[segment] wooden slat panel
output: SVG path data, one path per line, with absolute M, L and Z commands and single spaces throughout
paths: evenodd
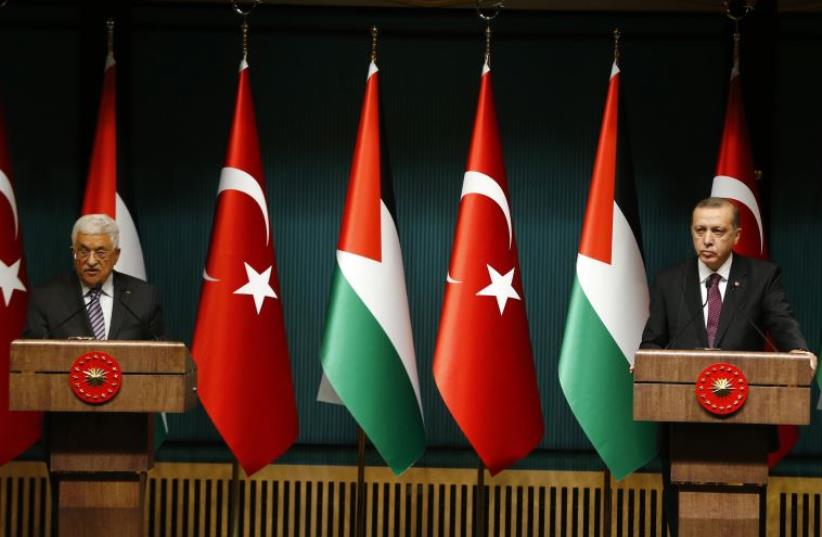
M 717 362 L 726 362 L 737 366 L 743 371 L 750 385 L 787 386 L 809 386 L 814 376 L 814 372 L 810 367 L 810 359 L 804 355 L 794 355 L 787 353 L 759 353 L 724 351 L 640 350 L 635 354 L 634 382 L 664 382 L 693 384 L 701 371 L 706 367 Z
M 454 516 L 454 535 L 473 535 L 473 488 L 476 478 L 475 470 L 431 469 L 412 469 L 398 478 L 385 468 L 367 468 L 366 473 L 370 496 L 376 483 L 381 501 L 375 504 L 369 499 L 368 518 L 375 506 L 388 514 L 387 525 L 382 521 L 372 528 L 407 537 L 417 535 L 416 513 L 424 522 L 419 535 L 452 535 L 450 517 Z M 514 537 L 519 520 L 521 536 L 529 535 L 528 505 L 532 505 L 532 535 L 539 535 L 540 487 L 544 490 L 542 505 L 545 509 L 544 535 L 549 535 L 553 519 L 557 536 L 570 537 L 576 520 L 578 537 L 593 537 L 595 525 L 595 494 L 602 491 L 602 472 L 506 471 L 492 479 L 488 475 L 490 510 L 492 514 L 495 498 L 500 496 L 500 518 L 489 517 L 489 535 L 504 535 L 506 520 L 510 523 L 510 535 Z M 151 533 L 157 537 L 193 537 L 196 527 L 200 536 L 228 535 L 228 492 L 230 485 L 230 465 L 160 463 L 150 474 L 149 488 L 154 487 L 156 498 L 154 513 L 146 512 L 152 525 Z M 357 469 L 348 467 L 270 466 L 249 479 L 242 477 L 246 487 L 254 481 L 257 491 L 253 501 L 257 535 L 294 535 L 294 518 L 288 519 L 289 534 L 283 533 L 283 496 L 281 488 L 275 502 L 272 486 L 289 482 L 289 512 L 294 516 L 296 483 L 300 483 L 300 535 L 339 535 L 337 524 L 327 527 L 330 505 L 336 506 L 330 519 L 348 521 L 348 502 L 344 512 L 340 512 L 338 486 L 350 487 Z M 634 519 L 633 534 L 650 536 L 653 528 L 659 537 L 664 535 L 661 519 L 661 480 L 658 474 L 635 474 L 619 482 L 611 481 L 614 500 L 612 531 L 616 535 L 616 508 L 622 509 L 622 535 L 627 537 L 630 518 Z M 771 536 L 778 529 L 780 496 L 784 494 L 787 500 L 785 512 L 788 534 L 794 530 L 792 516 L 796 515 L 796 535 L 815 535 L 817 512 L 815 500 L 822 492 L 822 478 L 776 478 L 769 480 L 768 523 Z M 7 522 L 17 528 L 17 505 L 24 501 L 23 529 L 34 512 L 36 536 L 40 508 L 49 509 L 49 497 L 46 490 L 46 505 L 37 499 L 45 482 L 29 482 L 32 475 L 46 476 L 44 464 L 13 463 L 0 469 L 0 537 Z M 251 494 L 246 494 L 244 537 L 250 537 Z M 262 483 L 268 485 L 266 516 L 268 527 L 262 520 Z M 7 512 L 5 483 L 13 484 L 12 510 Z M 198 481 L 200 485 L 200 512 L 194 516 L 195 485 Z M 439 532 L 439 506 L 447 507 L 443 533 Z M 557 504 L 553 513 L 550 508 L 552 486 L 556 487 Z M 511 515 L 506 517 L 504 506 L 510 489 Z M 318 505 L 317 484 L 323 482 L 323 502 Z M 35 502 L 29 502 L 28 487 L 35 486 Z M 223 487 L 222 503 L 217 503 L 217 483 Z M 312 483 L 310 508 L 307 503 L 306 485 Z M 433 510 L 429 512 L 427 500 L 429 493 L 434 496 Z M 206 483 L 212 486 L 210 502 L 206 503 Z M 574 490 L 578 493 L 578 510 L 573 509 Z M 162 523 L 158 517 L 164 502 L 166 515 Z M 323 517 L 322 531 L 316 527 L 319 512 Z M 179 494 L 174 498 L 171 485 L 176 480 Z M 616 500 L 618 491 L 623 492 L 623 502 L 618 506 Z M 628 494 L 634 493 L 634 503 L 629 510 Z M 797 506 L 791 506 L 791 494 L 797 494 Z M 453 495 L 456 509 L 451 510 L 448 502 Z M 561 532 L 562 516 L 566 519 L 566 532 Z M 166 482 L 166 494 L 161 494 L 161 480 Z M 222 512 L 221 525 L 217 527 L 217 511 Z M 651 504 L 656 501 L 656 513 L 652 519 Z M 533 487 L 533 497 L 529 500 L 527 487 Z M 394 527 L 398 508 L 400 528 Z M 433 530 L 428 533 L 426 524 L 430 518 Z M 336 484 L 332 500 L 329 483 Z M 188 500 L 183 493 L 187 482 L 189 489 Z M 206 529 L 206 512 L 212 527 Z M 397 484 L 402 503 L 397 504 Z M 566 490 L 566 501 L 562 502 L 562 489 Z M 518 490 L 522 490 L 522 498 L 516 496 Z M 583 532 L 587 515 L 587 533 Z M 585 490 L 591 491 L 586 502 Z M 410 494 L 407 507 L 404 498 Z M 429 492 L 428 484 L 436 484 Z M 180 524 L 187 517 L 188 524 Z
M 709 423 L 746 424 L 787 424 L 804 425 L 810 423 L 811 400 L 811 390 L 807 388 L 797 388 L 750 386 L 747 402 L 740 410 L 730 416 L 718 417 L 710 414 L 699 406 L 696 400 L 693 384 L 671 385 L 672 384 L 634 383 L 634 419 L 640 421 Z

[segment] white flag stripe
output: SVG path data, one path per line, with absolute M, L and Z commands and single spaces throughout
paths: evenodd
M 641 342 L 642 330 L 648 318 L 650 301 L 645 270 L 640 250 L 631 228 L 618 205 L 614 202 L 612 249 L 612 258 L 610 264 L 579 254 L 577 261 L 577 273 L 580 286 L 597 314 L 619 347 L 628 363 L 633 365 L 634 355 Z M 631 300 L 624 299 L 631 296 Z
M 145 281 L 147 279 L 144 260 L 139 238 L 135 224 L 126 205 L 117 192 L 115 201 L 116 207 L 115 212 L 116 216 L 115 220 L 119 228 L 120 234 L 120 244 L 121 254 L 115 268 L 118 271 Z
M 422 407 L 406 288 L 401 251 L 397 229 L 390 212 L 380 199 L 381 219 L 381 245 L 382 261 L 378 262 L 362 256 L 338 250 L 337 259 L 341 272 L 352 288 L 375 318 L 396 350 L 413 387 L 422 414 Z

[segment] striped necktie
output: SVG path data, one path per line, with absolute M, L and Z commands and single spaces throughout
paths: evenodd
M 87 295 L 90 299 L 88 306 L 88 311 L 89 319 L 92 329 L 95 338 L 99 340 L 106 340 L 105 324 L 105 320 L 100 301 L 101 287 L 98 286 L 88 291 Z
M 717 273 L 713 273 L 708 278 L 708 289 L 707 293 L 708 297 L 708 313 L 706 327 L 709 348 L 714 346 L 722 306 L 722 298 L 719 289 L 719 283 L 721 276 Z

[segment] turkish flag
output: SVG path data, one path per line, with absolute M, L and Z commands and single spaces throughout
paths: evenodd
M 218 188 L 217 202 L 194 336 L 192 353 L 198 367 L 198 393 L 203 405 L 217 429 L 247 474 L 251 475 L 285 452 L 297 438 L 298 422 L 269 215 L 247 64 L 243 60 L 239 76 L 239 85 L 228 149 Z
M 517 250 L 512 224 L 510 201 L 493 98 L 490 68 L 484 66 L 477 111 L 462 192 L 433 366 L 435 381 L 447 407 L 485 465 L 495 474 L 529 453 L 543 438 L 543 421 L 533 360 Z
M 10 342 L 20 337 L 25 326 L 29 285 L 27 278 L 18 211 L 11 177 L 2 109 L 0 107 L 0 379 L 0 431 L 0 466 L 16 457 L 38 440 L 41 434 L 42 422 L 42 414 L 31 412 L 9 412 L 9 384 L 8 379 Z
M 741 82 L 738 66 L 734 66 L 729 85 L 725 118 L 715 176 L 712 185 L 711 196 L 727 198 L 739 208 L 740 224 L 743 232 L 734 250 L 738 254 L 759 259 L 768 259 L 758 185 L 755 176 L 754 167 L 741 90 Z
M 759 259 L 768 259 L 768 253 L 758 187 L 754 167 L 742 96 L 739 66 L 736 62 L 732 69 L 728 92 L 725 117 L 716 172 L 712 185 L 711 196 L 729 199 L 739 210 L 740 226 L 743 230 L 739 241 L 734 248 L 734 253 Z M 768 463 L 771 468 L 790 452 L 799 440 L 799 427 L 792 425 L 782 425 L 778 427 L 779 441 L 779 448 L 768 455 Z M 792 349 L 778 349 L 785 351 Z

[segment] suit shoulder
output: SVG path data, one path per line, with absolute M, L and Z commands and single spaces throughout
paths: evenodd
M 52 278 L 52 279 L 33 287 L 33 292 L 39 294 L 49 294 L 57 292 L 63 292 L 68 289 L 75 289 L 79 294 L 80 284 L 75 274 L 69 273 Z
M 141 279 L 119 272 L 115 272 L 115 285 L 125 290 L 129 290 L 135 293 L 149 293 L 154 294 L 158 292 L 157 288 L 153 285 Z
M 655 276 L 655 281 L 657 284 L 669 282 L 680 279 L 688 270 L 689 267 L 693 260 L 687 260 L 689 261 L 680 262 L 676 264 L 668 266 L 658 271 Z
M 761 260 L 742 256 L 738 256 L 739 261 L 746 267 L 751 276 L 755 278 L 764 277 L 770 278 L 780 273 L 780 269 L 775 263 L 765 260 Z

